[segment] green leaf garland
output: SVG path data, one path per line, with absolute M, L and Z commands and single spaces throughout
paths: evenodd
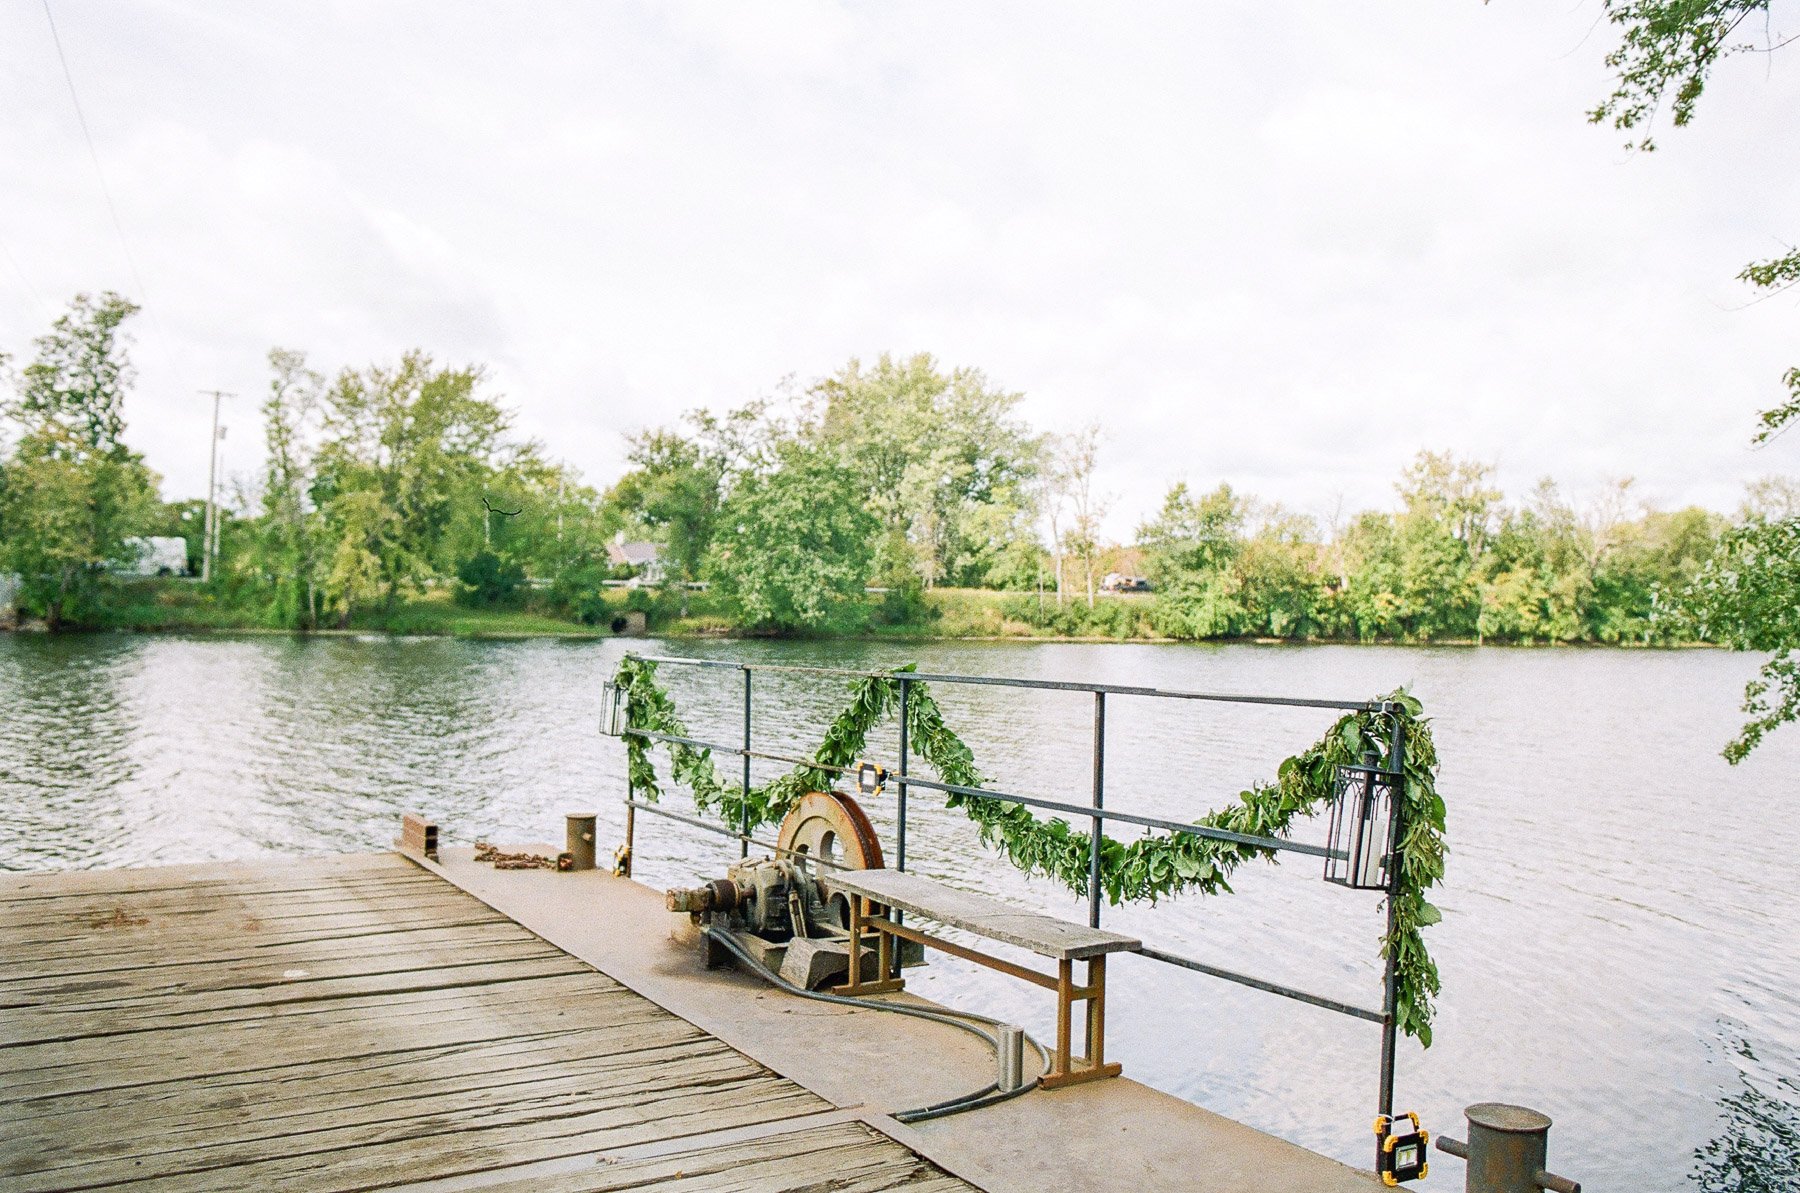
M 1424 896 L 1445 874 L 1445 806 L 1435 787 L 1439 759 L 1419 701 L 1402 689 L 1382 698 L 1383 710 L 1346 713 L 1314 745 L 1280 763 L 1275 780 L 1241 792 L 1236 803 L 1196 820 L 1199 825 L 1244 834 L 1285 838 L 1295 821 L 1322 811 L 1332 799 L 1337 766 L 1387 754 L 1396 716 L 1405 727 L 1403 822 L 1394 935 L 1382 940 L 1382 956 L 1396 961 L 1398 1026 L 1428 1048 L 1439 974 L 1421 934 L 1442 915 Z M 869 732 L 895 714 L 905 667 L 853 681 L 849 703 L 828 726 L 812 761 L 748 792 L 721 780 L 708 749 L 668 742 L 673 781 L 692 790 L 695 807 L 733 827 L 755 828 L 779 821 L 802 794 L 829 788 L 836 777 L 831 768 L 850 768 L 863 756 Z M 1232 891 L 1226 878 L 1244 861 L 1257 857 L 1274 860 L 1274 850 L 1178 832 L 1140 837 L 1128 843 L 1101 836 L 1100 883 L 1111 904 L 1151 900 L 1193 889 L 1208 895 Z M 976 823 L 981 839 L 1021 870 L 1054 878 L 1076 893 L 1086 893 L 1090 867 L 1090 835 L 1058 817 L 1039 819 L 1024 805 L 997 797 L 951 794 L 944 801 Z M 948 727 L 926 682 L 909 681 L 907 707 L 911 745 L 947 784 L 979 788 L 984 782 L 968 746 Z M 613 679 L 623 693 L 627 729 L 691 738 L 649 660 L 626 657 Z M 625 738 L 631 788 L 649 802 L 662 795 L 648 739 L 628 732 Z

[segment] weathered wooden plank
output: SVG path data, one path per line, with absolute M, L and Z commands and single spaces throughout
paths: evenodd
M 0 1002 L 14 1010 L 37 1008 L 67 1011 L 92 1009 L 101 1014 L 132 1008 L 146 1008 L 172 999 L 254 991 L 362 978 L 407 971 L 442 971 L 448 979 L 457 972 L 479 964 L 566 957 L 540 941 L 515 939 L 491 941 L 479 947 L 441 947 L 410 950 L 359 950 L 343 956 L 327 948 L 266 955 L 243 960 L 201 961 L 107 972 L 34 977 L 0 986 Z
M 289 1066 L 328 1062 L 348 1057 L 369 1065 L 448 1048 L 472 1048 L 508 1040 L 554 1039 L 575 1033 L 636 1032 L 648 1038 L 693 1038 L 703 1034 L 689 1025 L 646 1012 L 628 1013 L 602 1007 L 570 1009 L 554 1020 L 558 1029 L 544 1030 L 531 1021 L 506 1020 L 489 1009 L 444 1007 L 422 1011 L 412 1020 L 392 1018 L 373 1031 L 367 1024 L 338 1020 L 283 1028 L 279 1051 L 272 1049 L 267 1029 L 245 1024 L 206 1032 L 202 1051 L 170 1049 L 165 1045 L 192 1041 L 157 1039 L 158 1048 L 133 1054 L 115 1053 L 104 1040 L 79 1048 L 56 1044 L 61 1064 L 0 1070 L 0 1104 L 158 1087 L 166 1083 L 279 1073 Z M 609 1039 L 571 1037 L 570 1046 L 606 1047 Z
M 948 1193 L 972 1188 L 862 1124 L 851 1122 L 784 1132 L 744 1142 L 686 1148 L 640 1159 L 604 1157 L 588 1169 L 484 1184 L 482 1193 L 622 1193 L 627 1190 L 652 1188 L 679 1193 L 808 1193 L 865 1193 L 903 1187 L 911 1193 Z
M 8 1185 L 18 1193 L 89 1188 L 132 1181 L 133 1190 L 226 1190 L 292 1188 L 347 1190 L 455 1174 L 814 1113 L 827 1104 L 782 1078 L 760 1075 L 708 1085 L 699 1094 L 690 1089 L 638 1089 L 538 1108 L 425 1115 L 396 1121 L 319 1130 L 307 1134 L 185 1151 L 147 1162 L 125 1159 L 69 1166 L 10 1177 Z
M 424 919 L 471 911 L 467 900 L 404 891 L 358 901 L 338 900 L 295 908 L 258 905 L 253 914 L 247 904 L 173 908 L 146 907 L 120 899 L 98 909 L 34 924 L 0 927 L 0 947 L 11 949 L 92 941 L 96 933 L 142 940 L 156 933 L 176 933 L 201 939 L 208 930 L 235 922 L 239 930 L 313 932 L 334 928 Z M 499 918 L 489 911 L 484 918 Z
M 117 975 L 120 981 L 161 980 L 158 971 L 176 973 L 184 969 L 260 963 L 289 968 L 300 951 L 309 959 L 323 960 L 392 955 L 398 947 L 433 954 L 480 950 L 517 941 L 543 942 L 506 920 L 487 923 L 402 928 L 389 932 L 317 939 L 229 942 L 207 950 L 154 948 L 104 953 L 78 952 L 63 957 L 10 957 L 0 964 L 0 1004 L 9 1000 L 15 990 L 40 981 Z
M 10 1099 L 32 1081 L 55 1082 L 66 1088 L 68 1071 L 85 1064 L 109 1064 L 119 1071 L 136 1063 L 165 1066 L 172 1072 L 205 1071 L 241 1061 L 263 1068 L 300 1049 L 355 1048 L 359 1043 L 372 1052 L 402 1047 L 454 1025 L 472 1040 L 528 1034 L 571 1026 L 623 1025 L 655 1018 L 656 1008 L 645 1009 L 620 993 L 601 991 L 582 996 L 579 979 L 558 991 L 545 990 L 544 984 L 552 979 L 474 989 L 431 991 L 388 1005 L 381 1000 L 360 1000 L 357 1006 L 322 1006 L 280 1016 L 248 1016 L 225 1023 L 199 1025 L 204 1029 L 190 1038 L 179 1029 L 112 1036 L 93 1036 L 0 1049 L 0 1103 Z M 196 1039 L 205 1041 L 205 1053 L 197 1058 L 191 1050 Z
M 313 862 L 285 863 L 266 869 L 237 864 L 218 872 L 209 867 L 172 867 L 142 870 L 113 870 L 0 875 L 0 917 L 124 898 L 159 898 L 173 901 L 204 900 L 224 895 L 287 899 L 317 893 L 339 898 L 348 893 L 401 888 L 419 889 L 419 879 L 431 877 L 408 863 L 400 863 L 392 870 L 385 861 L 380 871 L 345 873 L 318 870 Z
M 967 1188 L 866 1128 L 811 1128 L 720 1146 L 677 1141 L 815 1116 L 829 1105 L 401 860 L 380 857 L 337 866 L 290 865 L 81 877 L 62 886 L 38 876 L 0 881 L 0 1185 L 21 1192 L 123 1186 L 143 1193 L 261 1188 L 370 1189 L 487 1172 L 654 1144 L 657 1157 L 626 1155 L 575 1176 L 612 1182 L 572 1188 L 663 1188 L 704 1191 L 833 1187 L 847 1193 L 904 1185 L 921 1193 Z
M 362 949 L 342 955 L 322 946 L 306 956 L 191 962 L 100 973 L 45 975 L 0 986 L 0 1002 L 12 1011 L 49 1004 L 59 1011 L 105 1012 L 142 1005 L 152 999 L 167 999 L 215 992 L 252 990 L 328 979 L 362 977 L 413 970 L 452 970 L 486 962 L 565 956 L 539 939 L 515 936 L 485 941 L 478 950 L 466 947 L 413 947 L 401 953 L 393 949 Z
M 101 1124 L 115 1130 L 121 1121 L 133 1132 L 166 1135 L 180 1123 L 205 1124 L 211 1117 L 253 1109 L 258 1121 L 270 1122 L 315 1110 L 320 1104 L 353 1105 L 394 1096 L 423 1096 L 439 1091 L 541 1081 L 544 1073 L 582 1073 L 635 1065 L 679 1063 L 726 1052 L 725 1046 L 710 1037 L 653 1021 L 627 1030 L 590 1030 L 539 1037 L 514 1037 L 467 1046 L 454 1045 L 376 1056 L 342 1057 L 240 1073 L 209 1074 L 201 1077 L 24 1100 L 6 1107 L 20 1136 L 81 1138 Z
M 275 858 L 254 862 L 224 863 L 192 863 L 183 865 L 101 870 L 40 872 L 0 875 L 0 900 L 23 901 L 77 897 L 98 892 L 203 889 L 216 886 L 250 891 L 282 886 L 315 887 L 391 878 L 407 880 L 428 875 L 395 853 L 342 854 L 311 858 Z
M 538 1073 L 505 1080 L 488 1073 L 454 1080 L 391 1083 L 385 1088 L 313 1099 L 305 1107 L 272 1117 L 260 1102 L 184 1117 L 177 1115 L 154 1122 L 132 1115 L 130 1130 L 22 1132 L 0 1152 L 0 1177 L 70 1169 L 111 1160 L 176 1165 L 213 1161 L 221 1154 L 260 1160 L 336 1140 L 346 1131 L 400 1129 L 453 1116 L 465 1122 L 531 1121 L 641 1103 L 707 1086 L 755 1096 L 754 1082 L 766 1083 L 766 1074 L 746 1058 L 727 1049 L 716 1049 L 697 1057 L 676 1060 L 635 1054 L 629 1057 L 549 1066 Z
M 308 983 L 293 983 L 263 990 L 196 995 L 187 1006 L 180 999 L 155 1001 L 140 1014 L 97 1017 L 80 1011 L 66 1013 L 42 1010 L 10 1014 L 0 1025 L 0 1051 L 20 1046 L 116 1036 L 258 1019 L 269 1016 L 335 1010 L 340 999 L 359 997 L 386 997 L 431 991 L 510 984 L 579 972 L 579 964 L 564 956 L 477 964 L 453 970 L 410 971 Z
M 437 917 L 415 916 L 388 922 L 373 920 L 364 926 L 335 928 L 313 926 L 299 931 L 269 932 L 258 922 L 230 925 L 224 933 L 229 939 L 202 937 L 207 943 L 195 944 L 192 937 L 170 934 L 116 935 L 102 942 L 73 940 L 57 946 L 31 950 L 23 959 L 34 966 L 57 961 L 77 961 L 99 957 L 131 961 L 159 957 L 196 960 L 232 955 L 255 955 L 255 950 L 266 948 L 298 948 L 308 944 L 341 941 L 373 942 L 407 933 L 451 929 L 490 928 L 502 923 L 487 915 L 474 916 L 462 911 Z M 7 955 L 20 956 L 18 950 L 9 950 Z

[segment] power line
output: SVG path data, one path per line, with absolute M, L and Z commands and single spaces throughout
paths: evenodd
M 59 34 L 49 0 L 41 1 L 75 112 L 120 246 L 134 284 L 153 325 L 178 382 L 181 382 L 181 370 L 176 360 L 168 337 L 132 254 L 116 205 L 106 179 Z

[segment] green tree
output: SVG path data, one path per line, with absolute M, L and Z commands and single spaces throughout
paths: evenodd
M 460 564 L 456 573 L 461 586 L 457 595 L 460 602 L 467 605 L 492 607 L 510 601 L 525 581 L 524 571 L 516 561 L 503 558 L 491 550 L 483 549 Z
M 611 504 L 636 518 L 661 546 L 666 581 L 679 588 L 683 616 L 688 610 L 688 584 L 699 579 L 711 546 L 721 506 L 732 478 L 779 432 L 768 419 L 765 404 L 753 403 L 718 417 L 706 411 L 690 411 L 684 418 L 686 430 L 667 428 L 643 432 L 630 438 L 627 457 L 633 468 L 615 486 L 610 495 Z
M 1771 652 L 1771 657 L 1745 689 L 1743 709 L 1750 719 L 1723 753 L 1734 764 L 1744 759 L 1774 728 L 1800 718 L 1800 575 L 1800 518 L 1772 521 L 1756 519 L 1725 532 L 1719 553 L 1685 591 L 1685 605 L 1702 634 L 1739 649 Z
M 1184 481 L 1170 488 L 1156 517 L 1137 528 L 1138 545 L 1145 552 L 1145 568 L 1157 591 L 1150 622 L 1157 633 L 1180 639 L 1195 640 L 1237 636 L 1255 614 L 1246 607 L 1242 581 L 1234 567 L 1244 547 L 1242 535 L 1249 507 L 1226 483 L 1199 497 L 1192 494 Z
M 277 625 L 302 629 L 317 627 L 320 609 L 319 584 L 324 563 L 321 520 L 312 500 L 318 425 L 323 409 L 324 377 L 306 366 L 304 354 L 275 348 L 268 355 L 273 375 L 263 407 L 266 458 L 261 497 L 261 515 L 252 531 L 249 561 L 266 592 L 270 618 Z
M 1314 636 L 1322 627 L 1320 608 L 1323 586 L 1316 526 L 1310 518 L 1287 513 L 1276 506 L 1262 513 L 1257 531 L 1243 543 L 1233 566 L 1240 581 L 1240 598 L 1246 610 L 1245 632 L 1284 638 Z
M 19 573 L 25 605 L 41 613 L 53 630 L 95 598 L 106 569 L 132 555 L 126 540 L 158 517 L 156 478 L 124 441 L 123 403 L 133 376 L 122 325 L 139 308 L 114 292 L 94 298 L 82 293 L 35 344 L 36 358 L 24 369 L 15 398 L 3 410 L 16 429 L 16 440 L 0 486 L 0 569 Z
M 560 594 L 578 577 L 591 581 L 600 578 L 594 569 L 606 567 L 605 542 L 621 521 L 616 511 L 568 465 L 547 461 L 534 443 L 511 448 L 485 489 L 491 505 L 506 513 L 489 515 L 490 528 L 481 545 L 518 568 L 521 575 L 545 582 Z
M 1160 587 L 1171 586 L 1187 577 L 1228 568 L 1242 549 L 1242 536 L 1248 512 L 1247 503 L 1236 495 L 1228 484 L 1221 484 L 1212 492 L 1195 497 L 1183 481 L 1170 488 L 1156 517 L 1137 528 L 1137 542 L 1144 552 L 1147 576 Z
M 839 625 L 863 605 L 863 595 L 874 568 L 882 525 L 880 517 L 866 507 L 863 483 L 837 454 L 803 441 L 787 440 L 770 447 L 754 467 L 738 479 L 722 508 L 705 571 L 742 626 L 779 632 L 814 631 Z
M 996 388 L 979 369 L 959 368 L 945 373 L 927 353 L 898 359 L 884 353 L 871 368 L 856 360 L 812 387 L 807 437 L 839 454 L 862 488 L 863 500 L 882 522 L 883 579 L 894 580 L 913 573 L 928 587 L 942 583 L 969 586 L 986 585 L 1016 526 L 1031 520 L 1032 482 L 1040 466 L 1044 444 L 1015 413 L 1022 395 Z M 984 514 L 993 508 L 1004 512 L 997 518 Z
M 412 351 L 395 366 L 342 371 L 324 394 L 325 443 L 318 455 L 312 497 L 323 512 L 329 559 L 327 601 L 345 624 L 356 607 L 377 597 L 391 607 L 404 587 L 418 587 L 447 575 L 484 540 L 484 489 L 504 464 L 510 416 L 496 401 L 477 392 L 484 377 L 480 368 L 440 368 L 422 351 Z
M 1729 57 L 1776 51 L 1793 39 L 1778 36 L 1768 19 L 1770 0 L 1607 0 L 1608 19 L 1620 29 L 1621 43 L 1608 55 L 1607 64 L 1618 72 L 1614 91 L 1588 115 L 1632 135 L 1638 149 L 1655 149 L 1651 128 L 1667 103 L 1675 127 L 1689 124 L 1714 70 Z M 1734 763 L 1742 759 L 1776 726 L 1800 718 L 1800 625 L 1792 612 L 1800 606 L 1800 571 L 1792 565 L 1800 524 L 1787 519 L 1752 519 L 1725 536 L 1719 559 L 1686 590 L 1686 607 L 1692 619 L 1737 648 L 1771 651 L 1773 656 L 1746 689 L 1744 708 L 1751 719 L 1724 753 Z M 1800 420 L 1800 366 L 1789 368 L 1782 377 L 1785 397 L 1762 413 L 1753 441 L 1765 444 Z M 1800 282 L 1800 246 L 1781 255 L 1747 265 L 1737 276 L 1754 287 L 1774 293 Z

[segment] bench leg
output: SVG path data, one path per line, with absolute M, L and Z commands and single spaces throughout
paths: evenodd
M 1058 1007 L 1057 1038 L 1051 1071 L 1042 1078 L 1044 1088 L 1055 1088 L 1119 1075 L 1123 1068 L 1117 1063 L 1105 1063 L 1103 1056 L 1104 1038 L 1105 956 L 1101 954 L 1088 962 L 1086 987 L 1075 987 L 1073 980 L 1073 962 L 1068 960 L 1059 961 L 1057 988 Z M 1085 1037 L 1086 1057 L 1076 1058 L 1071 1055 L 1073 1007 L 1075 1001 L 1085 1001 Z
M 863 950 L 866 938 L 865 924 L 885 918 L 886 909 L 859 895 L 853 895 L 849 901 L 849 934 L 850 944 L 848 982 L 834 989 L 834 993 L 851 996 L 892 992 L 905 988 L 903 979 L 887 976 L 891 971 L 892 937 L 877 926 L 873 929 L 876 940 L 878 963 L 874 980 L 864 981 Z

